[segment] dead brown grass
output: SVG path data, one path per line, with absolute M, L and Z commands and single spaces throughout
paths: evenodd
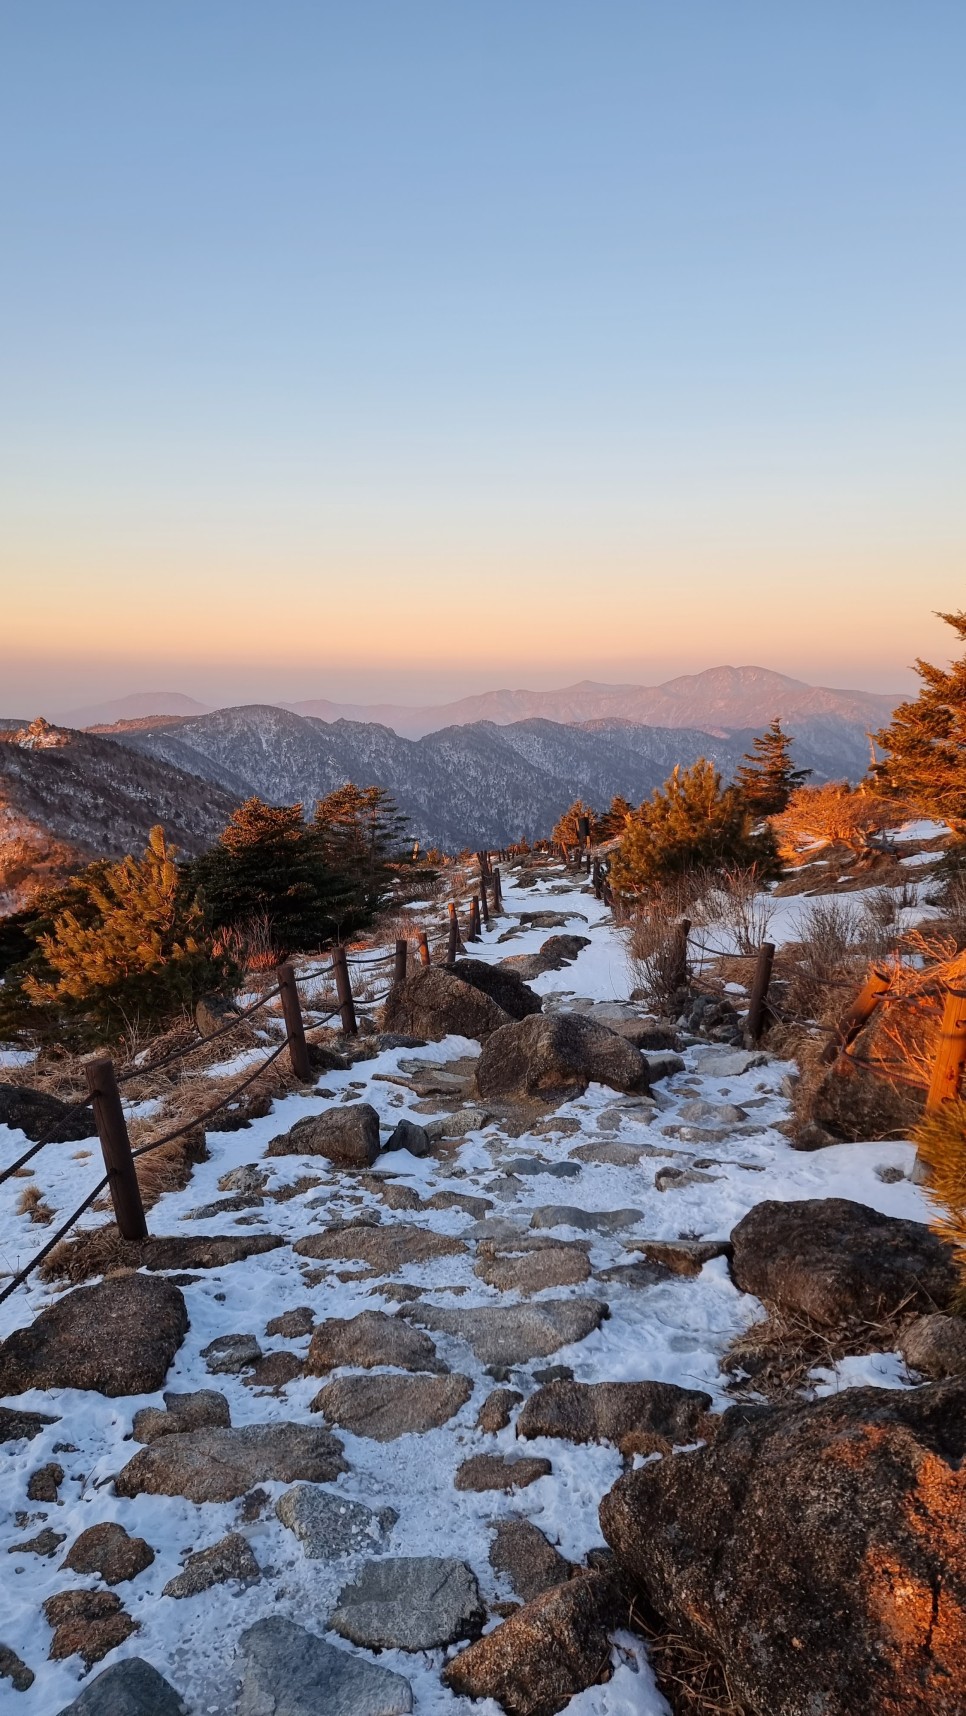
M 900 1306 L 891 1317 L 874 1322 L 857 1319 L 833 1328 L 815 1323 L 804 1314 L 782 1311 L 767 1305 L 767 1316 L 732 1341 L 722 1359 L 722 1371 L 731 1376 L 727 1391 L 743 1401 L 764 1399 L 773 1404 L 786 1404 L 811 1394 L 810 1372 L 819 1367 L 832 1368 L 845 1357 L 895 1350 L 904 1324 L 913 1316 Z
M 40 1187 L 35 1183 L 24 1187 L 16 1203 L 16 1213 L 28 1216 L 31 1222 L 47 1226 L 53 1219 L 56 1212 L 46 1201 Z
M 73 1285 L 88 1281 L 97 1276 L 139 1268 L 140 1258 L 137 1244 L 123 1241 L 113 1221 L 96 1228 L 82 1230 L 55 1247 L 39 1266 L 38 1273 L 44 1281 L 66 1281 Z
M 631 1602 L 627 1626 L 646 1640 L 649 1657 L 659 1689 L 669 1704 L 674 1716 L 752 1716 L 746 1705 L 741 1703 L 730 1681 L 726 1667 L 703 1646 L 668 1627 L 639 1599 Z

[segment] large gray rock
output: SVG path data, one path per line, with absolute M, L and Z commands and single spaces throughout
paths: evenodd
M 494 1699 L 509 1716 L 554 1716 L 577 1694 L 610 1674 L 610 1631 L 626 1622 L 626 1607 L 621 1611 L 609 1581 L 602 1575 L 588 1572 L 543 1592 L 489 1633 L 448 1662 L 441 1677 L 454 1693 L 471 1699 Z
M 91 1105 L 86 1104 L 75 1112 L 75 1107 L 52 1094 L 5 1082 L 0 1084 L 0 1124 L 21 1132 L 34 1143 L 48 1137 L 53 1142 L 81 1141 L 97 1136 Z
M 413 1704 L 410 1683 L 400 1675 L 333 1646 L 285 1617 L 277 1615 L 258 1621 L 241 1635 L 238 1649 L 242 1664 L 242 1685 L 236 1716 L 408 1716 Z
M 431 1041 L 440 1041 L 451 1034 L 482 1041 L 508 1021 L 508 1014 L 490 995 L 454 974 L 452 967 L 432 966 L 417 971 L 391 989 L 386 1001 L 383 1016 L 384 1028 L 393 1031 L 403 1031 Z
M 385 1442 L 409 1433 L 421 1433 L 440 1426 L 456 1414 L 471 1396 L 472 1384 L 467 1377 L 457 1374 L 441 1376 L 403 1376 L 380 1373 L 372 1375 L 341 1377 L 326 1385 L 311 1402 L 311 1410 L 322 1412 L 329 1420 L 354 1434 Z
M 266 1153 L 268 1157 L 295 1155 L 321 1156 L 340 1167 L 371 1167 L 379 1153 L 379 1115 L 369 1103 L 350 1103 L 329 1108 L 320 1115 L 302 1118 L 287 1132 L 271 1140 Z
M 262 1356 L 262 1350 L 256 1337 L 248 1333 L 229 1333 L 216 1338 L 202 1349 L 201 1357 L 205 1359 L 208 1371 L 213 1374 L 236 1374 L 255 1365 Z
M 522 975 L 506 969 L 505 965 L 496 965 L 469 958 L 461 958 L 449 969 L 460 979 L 491 998 L 510 1019 L 518 1020 L 541 1011 L 542 999 L 528 987 Z
M 497 1259 L 484 1257 L 475 1265 L 474 1273 L 489 1285 L 502 1292 L 515 1292 L 526 1296 L 548 1289 L 582 1284 L 590 1276 L 590 1263 L 585 1253 L 575 1248 L 551 1245 L 532 1252 Z
M 446 1370 L 430 1338 L 401 1318 L 377 1311 L 366 1311 L 350 1319 L 329 1319 L 314 1330 L 305 1367 L 309 1374 L 322 1375 L 333 1369 L 344 1366 L 366 1369 L 382 1366 L 391 1366 L 409 1371 L 441 1373 Z
M 172 1686 L 150 1663 L 137 1656 L 113 1664 L 89 1681 L 77 1698 L 60 1712 L 60 1716 L 188 1716 L 188 1706 Z
M 455 1558 L 409 1557 L 380 1559 L 366 1563 L 357 1579 L 341 1591 L 336 1609 L 330 1617 L 328 1626 L 357 1645 L 371 1649 L 396 1648 L 411 1651 L 435 1649 L 478 1634 L 487 1618 L 475 1577 L 467 1564 Z
M 724 1414 L 716 1439 L 704 1448 L 646 1464 L 622 1477 L 600 1505 L 601 1524 L 626 1583 L 668 1627 L 725 1668 L 733 1701 L 757 1716 L 959 1716 L 966 1684 L 966 1379 L 911 1389 L 848 1388 L 822 1401 L 778 1407 L 736 1406 Z
M 571 964 L 583 948 L 590 945 L 590 937 L 572 934 L 558 934 L 548 938 L 535 953 L 509 956 L 500 962 L 503 969 L 514 974 L 520 979 L 529 981 L 548 971 L 560 970 Z
M 949 1306 L 959 1286 L 951 1249 L 923 1223 L 886 1216 L 866 1206 L 839 1197 L 791 1202 L 767 1201 L 755 1206 L 732 1231 L 732 1275 L 738 1287 L 783 1310 L 800 1312 L 822 1324 L 840 1324 L 856 1317 L 871 1322 L 902 1309 L 926 1312 Z
M 517 1418 L 517 1435 L 524 1438 L 555 1437 L 578 1443 L 609 1441 L 616 1443 L 623 1453 L 650 1452 L 695 1441 L 712 1401 L 709 1394 L 659 1381 L 583 1383 L 572 1380 L 561 1380 L 550 1383 L 529 1398 Z
M 582 1093 L 592 1081 L 622 1091 L 646 1091 L 649 1083 L 647 1064 L 640 1052 L 613 1032 L 579 1014 L 561 1013 L 547 1015 L 539 1014 L 505 1026 L 487 1039 L 476 1068 L 477 1089 L 483 1098 L 534 1099 L 557 1103 Z
M 426 1128 L 403 1117 L 397 1124 L 385 1144 L 383 1153 L 404 1150 L 417 1158 L 426 1156 L 430 1150 L 431 1140 Z
M 408 1315 L 422 1325 L 466 1340 L 482 1364 L 509 1367 L 551 1354 L 563 1347 L 581 1341 L 596 1329 L 609 1312 L 606 1303 L 596 1298 L 572 1298 L 561 1300 L 544 1300 L 527 1304 L 463 1308 L 422 1305 L 413 1308 Z
M 347 1469 L 340 1442 L 322 1426 L 281 1422 L 222 1429 L 209 1429 L 167 1436 L 138 1452 L 115 1478 L 115 1493 L 128 1497 L 144 1494 L 182 1496 L 193 1502 L 230 1501 L 263 1482 L 328 1482 Z
M 13 1332 L 0 1347 L 0 1395 L 15 1395 L 30 1389 L 76 1388 L 96 1391 L 108 1397 L 152 1393 L 160 1389 L 189 1325 L 182 1291 L 167 1280 L 132 1273 L 70 1292 L 40 1313 L 32 1323 Z
M 276 1515 L 301 1543 L 306 1558 L 329 1560 L 364 1550 L 375 1551 L 385 1544 L 398 1517 L 393 1508 L 375 1510 L 336 1491 L 305 1483 L 299 1483 L 283 1493 L 276 1505 Z

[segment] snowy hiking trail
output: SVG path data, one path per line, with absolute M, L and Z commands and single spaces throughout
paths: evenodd
M 456 1312 L 533 1301 L 605 1300 L 610 1314 L 585 1338 L 494 1377 L 459 1332 L 427 1329 L 443 1365 L 473 1385 L 467 1402 L 441 1427 L 380 1442 L 332 1424 L 349 1468 L 327 1490 L 399 1516 L 386 1543 L 334 1559 L 312 1561 L 274 1512 L 287 1484 L 264 1482 L 269 1501 L 257 1518 L 244 1520 L 241 1502 L 195 1504 L 174 1496 L 117 1497 L 111 1480 L 139 1449 L 130 1432 L 136 1410 L 162 1404 L 160 1394 L 113 1399 L 78 1390 L 32 1390 L 2 1403 L 59 1417 L 33 1440 L 6 1444 L 0 1518 L 3 1599 L 0 1637 L 36 1674 L 32 1688 L 17 1695 L 0 1679 L 2 1702 L 27 1716 L 56 1716 L 86 1684 L 81 1660 L 47 1661 L 51 1633 L 40 1606 L 53 1592 L 100 1587 L 99 1578 L 60 1571 L 64 1555 L 82 1529 L 115 1520 L 154 1549 L 154 1562 L 116 1592 L 139 1630 L 90 1672 L 125 1657 L 143 1656 L 168 1678 L 195 1712 L 231 1716 L 236 1706 L 235 1644 L 241 1631 L 266 1615 L 284 1615 L 350 1653 L 356 1648 L 326 1627 L 341 1591 L 373 1556 L 455 1556 L 471 1566 L 487 1608 L 515 1593 L 489 1563 L 494 1521 L 529 1519 L 574 1563 L 603 1542 L 596 1509 L 625 1464 L 612 1445 L 516 1439 L 513 1424 L 493 1434 L 475 1428 L 482 1402 L 499 1385 L 534 1393 L 534 1372 L 562 1364 L 581 1382 L 652 1379 L 707 1390 L 719 1410 L 729 1403 L 718 1364 L 728 1342 L 762 1314 L 759 1302 L 734 1288 L 723 1256 L 706 1263 L 700 1274 L 633 1287 L 602 1273 L 642 1260 L 635 1239 L 726 1238 L 741 1216 L 762 1200 L 845 1196 L 893 1215 L 925 1220 L 924 1200 L 908 1178 L 914 1151 L 905 1143 L 853 1144 L 798 1154 L 775 1128 L 789 1114 L 781 1083 L 789 1067 L 771 1059 L 730 1076 L 701 1070 L 709 1045 L 688 1047 L 685 1070 L 653 1086 L 654 1104 L 596 1086 L 514 1138 L 493 1123 L 421 1159 L 400 1151 L 380 1156 L 363 1189 L 359 1170 L 336 1169 L 317 1156 L 264 1159 L 268 1142 L 299 1120 L 347 1099 L 372 1103 L 387 1130 L 403 1116 L 425 1125 L 427 1107 L 405 1083 L 408 1067 L 444 1065 L 478 1053 L 478 1044 L 454 1038 L 417 1050 L 395 1049 L 319 1080 L 326 1094 L 290 1094 L 247 1130 L 208 1134 L 209 1155 L 184 1190 L 161 1198 L 148 1217 L 152 1234 L 278 1234 L 287 1242 L 264 1255 L 181 1278 L 191 1326 L 164 1383 L 168 1390 L 219 1389 L 229 1400 L 232 1425 L 287 1421 L 322 1425 L 308 1407 L 323 1386 L 353 1369 L 295 1378 L 275 1393 L 247 1387 L 243 1374 L 211 1374 L 200 1352 L 228 1333 L 254 1335 L 264 1352 L 283 1350 L 304 1360 L 310 1339 L 266 1336 L 266 1323 L 286 1311 L 310 1305 L 315 1321 L 446 1306 Z M 611 1234 L 555 1226 L 553 1237 L 589 1244 L 590 1276 L 581 1284 L 502 1294 L 474 1273 L 482 1259 L 473 1215 L 424 1205 L 438 1191 L 488 1198 L 490 1213 L 528 1231 L 532 1211 L 552 1205 L 641 1214 Z M 544 908 L 568 914 L 567 931 L 592 937 L 573 964 L 531 983 L 553 1006 L 626 999 L 631 983 L 623 942 L 593 894 L 551 883 L 521 891 L 506 872 L 504 896 L 507 913 Z M 462 1252 L 399 1266 L 390 1277 L 337 1257 L 322 1265 L 291 1250 L 293 1242 L 362 1213 L 467 1241 Z M 656 1716 L 665 1710 L 639 1641 L 617 1636 L 612 1679 L 571 1701 L 572 1716 Z M 225 1584 L 181 1601 L 161 1594 L 186 1557 L 234 1531 L 243 1533 L 263 1573 L 250 1587 Z M 408 1679 L 418 1714 L 472 1706 L 442 1685 L 440 1670 L 450 1650 L 356 1652 Z M 469 1456 L 493 1453 L 547 1458 L 552 1472 L 511 1493 L 456 1490 L 453 1475 Z M 96 1139 L 91 1161 L 75 1162 L 76 1144 L 44 1152 L 37 1182 L 60 1210 L 87 1187 L 99 1160 Z M 219 1178 L 252 1163 L 270 1176 L 262 1207 L 186 1220 L 190 1212 L 219 1199 Z M 14 1212 L 18 1182 L 2 1188 L 0 1243 L 6 1268 L 35 1250 L 39 1232 Z M 823 1388 L 870 1383 L 901 1387 L 906 1374 L 897 1354 L 847 1360 Z M 495 921 L 471 951 L 476 959 L 536 951 L 550 932 L 535 928 L 499 944 L 506 918 Z M 33 1282 L 3 1307 L 2 1335 L 28 1322 L 60 1293 Z M 50 1459 L 64 1466 L 59 1502 L 37 1505 L 25 1497 L 29 1475 Z M 647 1152 L 627 1167 L 574 1156 L 585 1145 L 635 1145 Z M 698 1158 L 712 1178 L 657 1191 L 654 1174 Z M 417 1207 L 392 1209 L 372 1186 L 372 1174 L 425 1200 Z M 65 1538 L 52 1558 L 16 1550 L 47 1525 Z M 694 1121 L 696 1102 L 744 1107 L 746 1120 L 716 1126 L 713 1111 Z M 282 1202 L 270 1194 L 307 1174 L 321 1182 Z M 22 1147 L 21 1134 L 1 1128 L 4 1160 Z M 390 1291 L 402 1283 L 421 1292 L 408 1306 Z M 904 1178 L 885 1182 L 882 1169 L 901 1169 Z

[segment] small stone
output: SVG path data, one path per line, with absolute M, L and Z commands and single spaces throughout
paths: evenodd
M 491 1391 L 487 1396 L 480 1410 L 477 1420 L 477 1427 L 487 1433 L 495 1433 L 509 1426 L 513 1407 L 522 1403 L 524 1397 L 519 1391 L 502 1386 Z
M 54 1632 L 48 1655 L 51 1660 L 58 1660 L 79 1654 L 89 1668 L 136 1631 L 138 1626 L 123 1609 L 120 1600 L 114 1593 L 100 1590 L 69 1590 L 50 1596 L 42 1605 L 44 1615 Z
M 658 1381 L 586 1383 L 559 1380 L 544 1387 L 528 1399 L 516 1422 L 517 1435 L 524 1438 L 557 1437 L 579 1443 L 611 1441 L 625 1453 L 662 1450 L 694 1441 L 711 1404 L 711 1395 Z
M 654 1184 L 656 1190 L 663 1193 L 671 1189 L 682 1189 L 693 1185 L 711 1183 L 720 1180 L 722 1176 L 711 1174 L 695 1168 L 685 1169 L 668 1166 L 659 1169 L 655 1175 Z
M 654 1240 L 628 1240 L 626 1249 L 641 1253 L 648 1261 L 661 1266 L 680 1276 L 696 1276 L 700 1273 L 705 1263 L 721 1256 L 729 1257 L 732 1249 L 730 1240 L 725 1239 L 713 1240 Z
M 508 1519 L 497 1523 L 489 1554 L 490 1564 L 494 1571 L 507 1577 L 516 1595 L 526 1602 L 568 1579 L 571 1572 L 571 1565 L 548 1540 L 542 1532 L 528 1520 Z
M 398 1516 L 393 1508 L 386 1508 L 376 1511 L 335 1491 L 302 1483 L 294 1485 L 279 1498 L 275 1510 L 278 1518 L 300 1541 L 306 1558 L 327 1560 L 362 1551 L 379 1549 L 387 1542 Z
M 206 1368 L 213 1374 L 235 1374 L 255 1364 L 262 1356 L 262 1350 L 257 1339 L 252 1334 L 226 1334 L 215 1339 L 202 1349 L 201 1356 L 206 1362 Z
M 46 1427 L 59 1421 L 58 1417 L 15 1409 L 0 1407 L 0 1444 L 20 1440 L 32 1440 Z
M 366 1263 L 387 1277 L 408 1266 L 415 1267 L 439 1257 L 464 1254 L 466 1249 L 463 1241 L 411 1223 L 396 1222 L 378 1228 L 362 1226 L 329 1230 L 298 1240 L 292 1248 L 296 1254 L 318 1260 L 336 1258 L 357 1260 Z
M 27 1486 L 27 1498 L 32 1501 L 53 1503 L 57 1501 L 59 1487 L 64 1478 L 63 1468 L 56 1462 L 50 1462 L 38 1468 L 30 1477 Z
M 369 1103 L 348 1103 L 332 1107 L 321 1114 L 300 1119 L 288 1132 L 271 1140 L 267 1152 L 268 1157 L 291 1155 L 311 1155 L 324 1157 L 336 1165 L 344 1168 L 371 1167 L 379 1153 L 379 1115 Z
M 311 1410 L 323 1412 L 330 1421 L 355 1434 L 383 1442 L 390 1441 L 409 1433 L 421 1433 L 438 1427 L 454 1416 L 471 1396 L 472 1384 L 468 1378 L 458 1374 L 415 1376 L 377 1374 L 339 1378 L 327 1384 L 311 1402 Z
M 35 1676 L 33 1672 L 12 1648 L 0 1643 L 0 1679 L 10 1678 L 14 1691 L 25 1692 L 32 1686 Z
M 543 1458 L 481 1454 L 472 1457 L 462 1463 L 455 1473 L 454 1484 L 458 1490 L 479 1492 L 497 1490 L 507 1492 L 528 1487 L 552 1472 L 551 1462 Z
M 175 1598 L 183 1598 L 197 1595 L 218 1584 L 237 1582 L 248 1585 L 259 1580 L 262 1572 L 245 1538 L 239 1533 L 232 1532 L 208 1548 L 190 1555 L 181 1572 L 166 1583 L 162 1594 Z
M 243 1378 L 243 1385 L 252 1389 L 277 1393 L 295 1378 L 304 1374 L 304 1367 L 296 1355 L 284 1350 L 276 1350 L 263 1355 Z
M 409 1716 L 413 1705 L 411 1686 L 404 1677 L 330 1644 L 290 1620 L 276 1614 L 257 1622 L 241 1635 L 238 1647 L 243 1666 L 239 1716 L 335 1716 Z
M 542 1385 L 557 1381 L 573 1381 L 574 1373 L 571 1367 L 563 1364 L 552 1364 L 544 1367 L 535 1368 L 532 1373 L 534 1381 Z
M 218 1189 L 223 1192 L 247 1194 L 259 1194 L 263 1192 L 269 1177 L 267 1171 L 254 1163 L 238 1167 L 223 1174 L 218 1181 Z
M 132 1579 L 154 1562 L 155 1552 L 143 1538 L 130 1536 L 121 1525 L 113 1522 L 105 1522 L 87 1528 L 75 1540 L 66 1556 L 63 1567 L 80 1574 L 99 1574 L 108 1585 L 113 1586 Z
M 112 1665 L 91 1680 L 80 1694 L 67 1708 L 60 1712 L 60 1716 L 188 1716 L 188 1706 L 175 1690 L 149 1662 L 137 1657 L 129 1657 Z
M 414 1157 L 424 1157 L 429 1153 L 431 1144 L 428 1132 L 425 1128 L 403 1118 L 397 1124 L 383 1148 L 383 1153 L 404 1150 Z
M 226 1397 L 218 1391 L 205 1389 L 183 1393 L 168 1391 L 163 1396 L 167 1410 L 151 1407 L 140 1409 L 133 1417 L 132 1432 L 135 1440 L 144 1444 L 152 1443 L 162 1436 L 211 1427 L 226 1427 L 230 1425 L 230 1410 Z
M 321 1375 L 342 1365 L 366 1369 L 387 1366 L 417 1372 L 442 1373 L 446 1369 L 429 1337 L 402 1319 L 379 1311 L 366 1311 L 350 1319 L 329 1319 L 318 1327 L 312 1337 L 306 1364 L 308 1374 Z
M 48 1527 L 41 1530 L 34 1538 L 13 1544 L 8 1549 L 8 1554 L 30 1553 L 49 1558 L 55 1554 L 58 1548 L 66 1539 L 66 1534 L 57 1532 Z
M 489 1198 L 449 1190 L 436 1192 L 428 1200 L 425 1207 L 437 1210 L 456 1208 L 476 1219 L 484 1218 L 493 1207 L 493 1201 Z
M 466 1563 L 454 1558 L 416 1557 L 408 1558 L 386 1558 L 366 1563 L 357 1579 L 342 1589 L 328 1626 L 357 1645 L 371 1649 L 393 1648 L 416 1651 L 438 1648 L 479 1633 L 487 1618 L 475 1577 Z

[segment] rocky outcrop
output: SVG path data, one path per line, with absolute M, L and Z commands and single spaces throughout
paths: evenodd
M 822 1402 L 778 1408 L 736 1407 L 727 1412 L 712 1446 L 653 1462 L 622 1477 L 600 1505 L 601 1524 L 623 1574 L 664 1621 L 724 1664 L 734 1696 L 757 1716 L 961 1716 L 966 1672 L 966 1381 L 902 1392 L 852 1388 Z
M 231 1583 L 247 1585 L 257 1582 L 262 1574 L 251 1548 L 241 1533 L 231 1532 L 207 1548 L 188 1555 L 181 1572 L 169 1579 L 163 1587 L 163 1595 L 177 1599 L 189 1598 L 203 1593 L 218 1584 Z
M 589 1572 L 544 1592 L 445 1665 L 443 1680 L 458 1697 L 495 1699 L 508 1716 L 555 1716 L 575 1694 L 597 1683 L 609 1673 L 610 1655 L 609 1630 L 619 1624 L 611 1585 L 603 1575 Z
M 150 1663 L 139 1657 L 130 1657 L 113 1664 L 89 1681 L 76 1699 L 61 1712 L 59 1716 L 188 1716 L 188 1706 L 172 1686 Z
M 229 1403 L 219 1391 L 204 1389 L 183 1393 L 169 1391 L 164 1394 L 165 1410 L 153 1407 L 144 1408 L 135 1413 L 132 1428 L 134 1439 L 143 1444 L 151 1443 L 163 1436 L 204 1428 L 224 1428 L 230 1425 Z
M 904 1330 L 899 1340 L 899 1348 L 908 1367 L 931 1380 L 938 1380 L 966 1374 L 966 1319 L 960 1316 L 935 1313 L 917 1319 Z
M 97 1136 L 92 1107 L 87 1103 L 81 1106 L 70 1104 L 51 1094 L 35 1090 L 31 1087 L 2 1082 L 0 1086 L 0 1124 L 22 1132 L 34 1143 L 46 1138 L 53 1142 L 80 1141 Z
M 785 1311 L 800 1312 L 822 1324 L 839 1324 L 855 1318 L 873 1322 L 902 1308 L 929 1311 L 948 1306 L 958 1287 L 951 1249 L 922 1223 L 885 1216 L 864 1205 L 837 1197 L 793 1202 L 768 1201 L 755 1206 L 732 1232 L 732 1275 L 738 1287 Z
M 440 1041 L 449 1035 L 457 1035 L 481 1042 L 508 1022 L 508 1015 L 492 996 L 455 974 L 452 967 L 432 966 L 417 971 L 390 990 L 383 1012 L 383 1025 L 386 1030 L 403 1032 L 432 1041 Z
M 568 1579 L 571 1573 L 571 1565 L 537 1527 L 527 1520 L 514 1518 L 498 1522 L 489 1553 L 490 1564 L 494 1571 L 506 1577 L 518 1597 L 527 1602 Z
M 32 1323 L 13 1332 L 0 1346 L 0 1394 L 15 1395 L 29 1389 L 86 1388 L 111 1397 L 159 1391 L 189 1325 L 183 1294 L 167 1280 L 132 1273 L 70 1292 L 42 1312 Z
M 276 1505 L 276 1515 L 301 1543 L 306 1558 L 328 1560 L 365 1550 L 371 1551 L 385 1544 L 398 1517 L 394 1508 L 383 1508 L 375 1511 L 337 1491 L 328 1490 L 314 1484 L 299 1483 L 283 1493 Z
M 461 1240 L 414 1224 L 396 1222 L 379 1226 L 348 1226 L 307 1236 L 294 1244 L 293 1249 L 298 1255 L 315 1259 L 356 1259 L 388 1276 L 408 1265 L 416 1266 L 439 1257 L 463 1254 L 466 1248 Z
M 553 935 L 543 943 L 539 950 L 533 953 L 509 956 L 501 962 L 502 969 L 516 975 L 520 979 L 529 981 L 548 971 L 560 970 L 571 964 L 583 948 L 590 945 L 590 937 L 571 934 Z
M 578 1443 L 610 1441 L 616 1443 L 623 1454 L 649 1453 L 694 1441 L 702 1430 L 704 1416 L 712 1404 L 710 1394 L 659 1381 L 585 1383 L 565 1380 L 552 1382 L 530 1397 L 516 1420 L 517 1435 L 524 1438 L 555 1437 Z
M 379 1117 L 377 1111 L 368 1103 L 352 1103 L 329 1108 L 319 1115 L 302 1118 L 287 1132 L 272 1139 L 265 1154 L 269 1157 L 296 1155 L 321 1156 L 340 1167 L 366 1168 L 372 1165 L 379 1153 Z
M 493 1000 L 511 1020 L 517 1020 L 541 1012 L 542 1000 L 525 982 L 523 975 L 507 969 L 505 965 L 495 965 L 469 958 L 463 958 L 447 969 L 457 977 Z
M 646 1091 L 649 1084 L 647 1064 L 641 1053 L 617 1034 L 577 1013 L 539 1014 L 505 1026 L 487 1038 L 475 1072 L 478 1092 L 484 1099 L 536 1099 L 553 1103 L 581 1094 L 594 1081 L 620 1091 Z

